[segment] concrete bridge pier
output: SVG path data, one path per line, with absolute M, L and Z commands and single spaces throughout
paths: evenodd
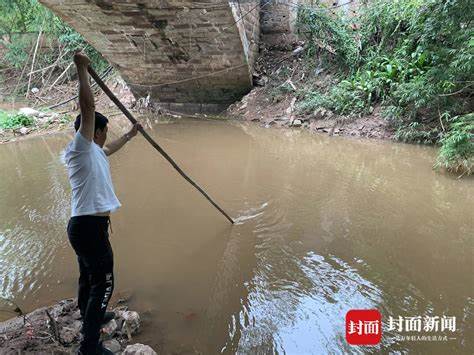
M 39 0 L 46 6 L 77 31 L 109 61 L 119 72 L 137 98 L 150 95 L 151 99 L 172 110 L 192 112 L 218 112 L 249 91 L 252 86 L 252 71 L 258 48 L 258 40 L 260 32 L 260 0 L 240 0 L 240 2 L 223 0 L 203 0 L 199 1 L 181 0 Z

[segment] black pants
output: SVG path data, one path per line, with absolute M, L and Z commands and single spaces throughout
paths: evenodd
M 100 329 L 108 303 L 113 291 L 114 286 L 113 265 L 113 254 L 108 235 L 109 217 L 93 216 L 78 216 L 70 219 L 67 229 L 69 240 L 77 255 L 80 271 L 78 297 L 78 304 L 83 321 L 83 340 L 81 343 L 80 350 L 82 354 L 95 354 L 98 344 L 100 336 Z

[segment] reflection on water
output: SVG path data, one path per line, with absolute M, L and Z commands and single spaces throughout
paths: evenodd
M 134 294 L 130 305 L 143 313 L 144 331 L 136 340 L 153 344 L 164 353 L 286 353 L 290 354 L 359 353 L 408 350 L 426 353 L 468 353 L 472 349 L 473 305 L 472 301 L 474 180 L 459 181 L 433 172 L 430 168 L 435 152 L 432 148 L 311 135 L 301 131 L 280 131 L 236 123 L 180 120 L 155 127 L 154 136 L 180 164 L 237 222 L 233 227 L 188 184 L 141 138 L 134 139 L 124 150 L 111 158 L 114 182 L 123 207 L 113 217 L 112 243 L 115 251 L 117 289 Z M 69 210 L 69 186 L 60 153 L 71 136 L 64 134 L 0 146 L 0 296 L 11 298 L 28 310 L 75 294 L 77 267 L 65 233 Z M 345 312 L 355 308 L 378 308 L 383 316 L 452 315 L 457 317 L 457 339 L 442 343 L 396 341 L 394 333 L 385 333 L 381 344 L 372 348 L 350 347 L 345 340 Z

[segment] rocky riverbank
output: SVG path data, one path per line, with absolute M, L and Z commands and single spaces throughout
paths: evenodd
M 73 81 L 61 86 L 63 94 L 49 99 L 46 104 L 39 102 L 33 97 L 26 101 L 20 97 L 18 102 L 8 100 L 3 102 L 1 92 L 0 94 L 0 143 L 4 143 L 21 140 L 26 138 L 54 133 L 67 129 L 72 129 L 74 119 L 79 112 L 77 93 L 77 82 Z M 114 93 L 128 108 L 133 109 L 137 112 L 144 106 L 144 100 L 135 100 L 129 89 L 119 76 L 113 76 L 106 80 L 107 84 Z M 94 92 L 96 109 L 114 121 L 119 121 L 119 125 L 127 127 L 128 121 L 103 92 L 99 88 L 93 87 Z
M 66 299 L 51 306 L 40 308 L 30 313 L 0 323 L 0 353 L 5 355 L 12 354 L 74 354 L 77 350 L 81 337 L 81 332 L 82 323 L 76 299 Z M 149 346 L 133 342 L 133 338 L 140 330 L 140 317 L 137 312 L 129 310 L 126 305 L 121 305 L 113 309 L 116 317 L 105 325 L 102 329 L 101 339 L 105 347 L 116 354 L 129 355 L 134 354 L 153 355 L 157 353 Z
M 16 111 L 3 114 L 8 117 L 4 120 L 12 127 L 0 127 L 0 143 L 5 143 L 11 141 L 13 141 L 27 137 L 31 137 L 60 131 L 71 126 L 72 116 L 51 111 L 47 112 L 38 110 L 28 107 L 23 107 Z
M 310 113 L 302 113 L 299 107 L 303 94 L 307 91 L 316 88 L 323 90 L 335 83 L 335 75 L 321 66 L 308 65 L 308 59 L 304 57 L 305 47 L 304 41 L 285 41 L 273 43 L 263 41 L 260 46 L 260 54 L 256 64 L 254 79 L 255 86 L 250 93 L 228 108 L 227 115 L 235 119 L 256 122 L 268 127 L 305 128 L 313 132 L 335 135 L 382 139 L 394 139 L 394 130 L 386 119 L 381 116 L 379 107 L 374 107 L 370 114 L 359 116 L 340 116 L 323 108 L 319 108 Z

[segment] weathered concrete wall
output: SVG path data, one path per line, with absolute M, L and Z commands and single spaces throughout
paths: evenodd
M 290 1 L 262 0 L 261 3 L 261 30 L 262 34 L 290 33 L 290 13 L 293 12 L 293 5 Z M 299 0 L 295 0 L 295 4 L 297 4 Z
M 355 16 L 362 0 L 261 0 L 261 33 L 272 42 L 278 42 L 293 41 L 296 39 L 295 32 L 295 28 L 297 13 L 297 9 L 298 5 L 304 5 L 327 8 L 331 11 L 341 11 L 351 16 Z
M 234 101 L 250 90 L 252 83 L 252 66 L 258 49 L 259 21 L 258 0 L 252 0 L 239 7 L 236 3 L 225 0 L 203 0 L 199 2 L 188 0 L 39 0 L 80 33 L 117 68 L 135 95 L 139 97 L 150 95 L 153 100 L 167 104 L 172 109 L 180 110 L 186 105 L 186 110 L 195 111 L 208 110 L 214 106 L 219 108 Z M 238 19 L 250 9 L 254 9 L 241 20 Z
M 252 68 L 258 55 L 260 31 L 260 4 L 259 0 L 249 0 L 241 1 L 231 0 L 230 3 L 234 16 L 235 22 L 240 34 L 246 56 L 251 68 Z

